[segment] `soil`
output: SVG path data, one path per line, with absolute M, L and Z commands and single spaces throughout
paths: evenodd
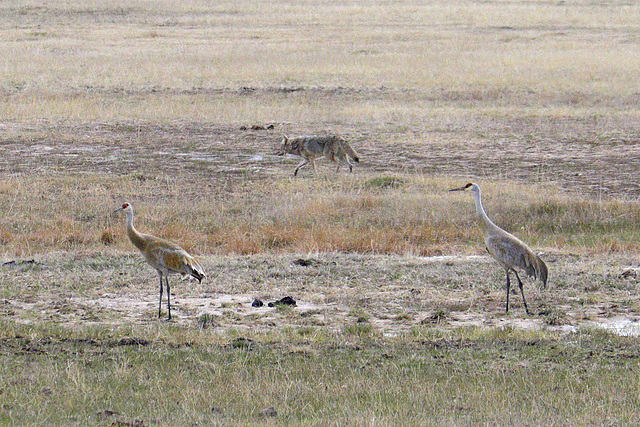
M 211 328 L 220 333 L 298 329 L 301 334 L 312 333 L 315 327 L 352 334 L 369 333 L 392 336 L 426 328 L 445 329 L 472 326 L 571 332 L 583 327 L 604 327 L 621 334 L 636 335 L 640 333 L 640 276 L 628 273 L 636 269 L 622 268 L 635 262 L 633 256 L 620 254 L 596 258 L 586 255 L 544 254 L 553 275 L 548 288 L 544 289 L 529 279 L 525 279 L 525 295 L 532 314 L 526 315 L 518 289 L 512 291 L 509 313 L 505 313 L 504 272 L 487 256 L 449 256 L 427 257 L 323 253 L 304 257 L 299 254 L 203 257 L 201 261 L 209 276 L 201 283 L 171 277 L 173 323 L 190 327 Z M 140 258 L 131 256 L 125 260 L 106 260 L 108 265 L 122 265 L 105 278 L 105 271 L 89 271 L 87 266 L 105 261 L 105 254 L 95 254 L 79 260 L 68 253 L 39 258 L 35 263 L 6 266 L 0 269 L 0 281 L 11 281 L 22 290 L 14 296 L 0 301 L 0 313 L 24 324 L 46 320 L 70 327 L 97 325 L 142 325 L 166 320 L 166 295 L 162 303 L 162 320 L 158 320 L 158 304 L 157 275 Z M 59 285 L 36 288 L 32 279 L 46 270 L 55 272 Z M 268 305 L 287 297 L 293 298 L 295 305 Z M 87 290 L 79 293 L 67 288 L 76 286 L 79 279 Z M 252 305 L 256 298 L 266 303 L 260 308 Z

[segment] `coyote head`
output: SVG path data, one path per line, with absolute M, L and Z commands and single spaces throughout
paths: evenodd
M 280 148 L 276 153 L 276 155 L 281 156 L 283 156 L 288 153 L 291 149 L 291 144 L 289 138 L 285 135 L 283 135 Z

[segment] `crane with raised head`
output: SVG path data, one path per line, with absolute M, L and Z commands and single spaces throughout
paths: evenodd
M 515 268 L 521 269 L 528 275 L 540 280 L 546 289 L 548 274 L 547 267 L 543 260 L 530 249 L 526 244 L 516 237 L 495 225 L 487 215 L 482 204 L 480 187 L 474 183 L 469 183 L 462 187 L 449 190 L 450 191 L 463 191 L 470 188 L 475 200 L 476 212 L 480 217 L 487 252 L 506 270 L 506 313 L 509 309 L 510 279 L 510 271 L 515 274 L 527 314 L 530 314 L 524 295 L 523 284 Z
M 136 230 L 133 223 L 134 212 L 130 203 L 124 203 L 122 207 L 113 212 L 125 211 L 126 217 L 126 224 L 128 237 L 131 241 L 140 251 L 149 265 L 156 269 L 159 275 L 160 281 L 160 295 L 158 317 L 161 317 L 161 311 L 163 288 L 163 278 L 166 285 L 168 314 L 168 320 L 171 320 L 170 289 L 168 278 L 168 274 L 181 274 L 185 277 L 191 276 L 196 278 L 200 283 L 205 276 L 204 270 L 193 256 L 179 246 L 164 239 L 150 235 L 141 233 Z

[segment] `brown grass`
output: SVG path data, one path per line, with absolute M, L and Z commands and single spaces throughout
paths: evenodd
M 19 256 L 62 250 L 132 250 L 124 231 L 124 219 L 110 213 L 124 201 L 132 202 L 136 210 L 136 225 L 140 230 L 180 242 L 189 250 L 202 254 L 238 254 L 335 251 L 368 253 L 433 255 L 482 252 L 481 238 L 471 197 L 446 192 L 455 185 L 451 179 L 428 179 L 406 176 L 401 187 L 384 189 L 370 188 L 371 176 L 360 173 L 353 176 L 333 176 L 278 182 L 261 181 L 250 187 L 233 183 L 222 193 L 212 189 L 205 194 L 179 194 L 172 189 L 194 186 L 189 180 L 171 177 L 140 181 L 136 177 L 107 178 L 84 178 L 80 176 L 43 179 L 35 177 L 9 178 L 4 184 L 13 191 L 0 195 L 11 208 L 4 212 L 2 238 L 5 251 Z M 548 187 L 515 185 L 508 183 L 488 183 L 484 186 L 486 207 L 496 222 L 538 247 L 580 251 L 635 251 L 638 247 L 635 225 L 640 218 L 640 209 L 636 202 L 620 200 L 589 200 Z M 301 183 L 308 187 L 303 191 L 299 190 Z M 116 195 L 110 191 L 118 187 Z

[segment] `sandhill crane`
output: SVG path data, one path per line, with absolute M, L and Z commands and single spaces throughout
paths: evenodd
M 548 272 L 547 266 L 542 259 L 538 256 L 523 242 L 511 234 L 503 230 L 494 224 L 488 217 L 483 207 L 481 199 L 481 191 L 478 185 L 474 183 L 469 183 L 464 186 L 449 191 L 462 191 L 470 188 L 475 200 L 476 210 L 482 221 L 481 224 L 484 234 L 485 243 L 487 252 L 506 270 L 506 313 L 509 309 L 510 277 L 511 270 L 515 274 L 522 296 L 525 309 L 527 314 L 530 314 L 525 298 L 523 289 L 523 285 L 515 268 L 520 268 L 524 270 L 528 276 L 532 276 L 543 283 L 543 288 L 546 288 Z
M 148 263 L 157 270 L 160 278 L 160 295 L 158 317 L 161 317 L 161 309 L 163 289 L 163 276 L 166 284 L 167 296 L 168 319 L 171 320 L 170 291 L 170 286 L 168 280 L 168 274 L 182 274 L 184 277 L 191 276 L 201 282 L 205 275 L 204 271 L 200 265 L 192 256 L 179 246 L 168 241 L 151 235 L 139 233 L 135 228 L 133 222 L 134 211 L 130 203 L 124 203 L 122 207 L 113 212 L 125 211 L 126 217 L 127 234 L 131 241 L 140 251 Z

